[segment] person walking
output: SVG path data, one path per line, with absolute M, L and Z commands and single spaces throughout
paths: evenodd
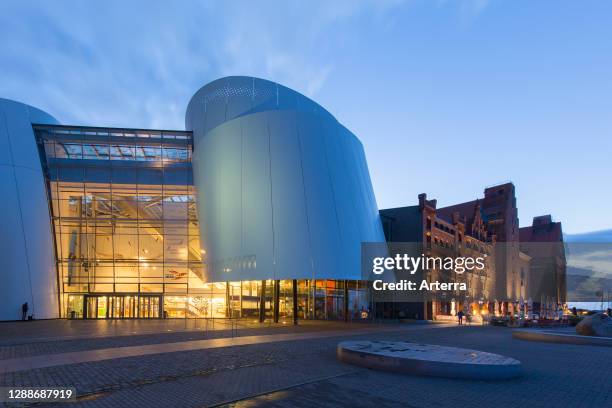
M 462 310 L 460 310 L 457 315 L 458 319 L 458 324 L 461 325 L 463 324 L 463 320 L 464 314 Z
M 22 306 L 22 321 L 25 321 L 27 317 L 27 313 L 29 309 L 28 303 L 26 301 Z

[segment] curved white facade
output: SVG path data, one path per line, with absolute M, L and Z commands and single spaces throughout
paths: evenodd
M 279 279 L 361 279 L 360 262 L 360 242 L 385 242 L 362 144 L 326 110 L 308 98 L 290 89 L 270 81 L 248 77 L 229 77 L 217 80 L 203 87 L 194 95 L 187 108 L 186 129 L 194 131 L 193 165 L 202 245 L 210 281 L 225 281 Z
M 28 314 L 33 314 L 37 319 L 54 318 L 59 317 L 57 278 L 46 188 L 35 137 L 32 128 L 31 123 L 52 124 L 58 123 L 53 117 L 31 106 L 0 98 L 0 212 L 0 320 L 16 320 L 21 318 L 21 305 L 28 301 L 29 309 Z

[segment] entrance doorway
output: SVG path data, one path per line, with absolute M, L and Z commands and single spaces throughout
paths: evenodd
M 132 295 L 85 295 L 83 306 L 83 316 L 87 319 L 104 319 L 145 318 L 159 318 L 161 315 L 161 296 L 149 295 L 144 296 Z
M 108 296 L 109 309 L 108 312 L 108 318 L 136 318 L 137 302 L 137 296 Z
M 139 318 L 160 318 L 160 305 L 161 304 L 159 296 L 139 296 Z

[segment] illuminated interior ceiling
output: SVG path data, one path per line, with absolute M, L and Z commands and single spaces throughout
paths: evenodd
M 164 229 L 168 229 L 172 224 L 172 220 L 166 220 L 162 223 L 158 222 L 163 219 L 163 212 L 172 211 L 167 207 L 163 208 L 163 202 L 166 201 L 187 203 L 195 214 L 195 203 L 191 201 L 184 194 L 180 194 L 164 197 L 158 195 L 148 196 L 149 199 L 145 205 L 138 205 L 139 202 L 134 195 L 128 196 L 122 196 L 122 200 L 111 200 L 111 193 L 96 193 L 95 196 L 81 196 L 87 203 L 88 217 L 107 218 L 111 221 L 118 217 L 133 220 L 138 219 L 138 223 L 140 227 L 145 227 L 144 230 L 156 240 L 164 241 L 165 238 Z M 185 245 L 192 259 L 201 260 L 201 252 L 199 248 L 194 248 L 188 243 L 179 242 L 178 245 Z M 188 223 L 197 228 L 197 222 L 189 219 Z M 140 229 L 140 234 L 142 234 L 143 229 Z M 181 236 L 182 239 L 187 237 Z

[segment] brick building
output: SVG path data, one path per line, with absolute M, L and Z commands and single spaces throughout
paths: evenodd
M 528 287 L 528 297 L 537 303 L 562 304 L 566 303 L 566 262 L 561 222 L 552 222 L 552 215 L 542 215 L 534 218 L 531 226 L 520 228 L 520 249 L 531 257 L 530 267 L 531 271 Z
M 541 299 L 553 299 L 561 303 L 565 302 L 565 261 L 560 223 L 552 223 L 551 218 L 535 217 L 533 226 L 519 229 L 518 213 L 514 186 L 511 182 L 486 188 L 483 198 L 437 209 L 437 200 L 428 200 L 425 194 L 419 194 L 419 205 L 381 210 L 380 213 L 387 242 L 422 242 L 426 255 L 437 257 L 486 257 L 486 267 L 481 271 L 456 275 L 434 270 L 427 272 L 427 278 L 433 281 L 437 279 L 450 282 L 462 278 L 468 285 L 467 293 L 433 295 L 431 299 L 419 305 L 394 305 L 394 312 L 405 310 L 408 316 L 429 319 L 455 315 L 459 309 L 466 310 L 474 315 L 489 314 L 504 315 L 531 312 L 538 309 Z M 562 245 L 544 245 L 543 243 L 553 241 Z M 540 242 L 535 247 L 531 242 Z
M 433 293 L 431 298 L 420 304 L 391 304 L 395 311 L 410 317 L 429 319 L 444 316 L 454 316 L 458 310 L 469 308 L 474 315 L 494 309 L 495 272 L 494 237 L 488 237 L 486 225 L 482 217 L 482 202 L 477 200 L 457 206 L 437 209 L 437 200 L 427 200 L 426 194 L 419 194 L 419 205 L 391 209 L 381 210 L 381 217 L 386 238 L 390 242 L 423 242 L 424 255 L 441 258 L 452 257 L 483 257 L 485 261 L 485 268 L 479 271 L 473 270 L 459 275 L 452 272 L 437 270 L 426 271 L 428 281 L 459 282 L 467 282 L 468 292 L 455 291 L 453 292 Z

